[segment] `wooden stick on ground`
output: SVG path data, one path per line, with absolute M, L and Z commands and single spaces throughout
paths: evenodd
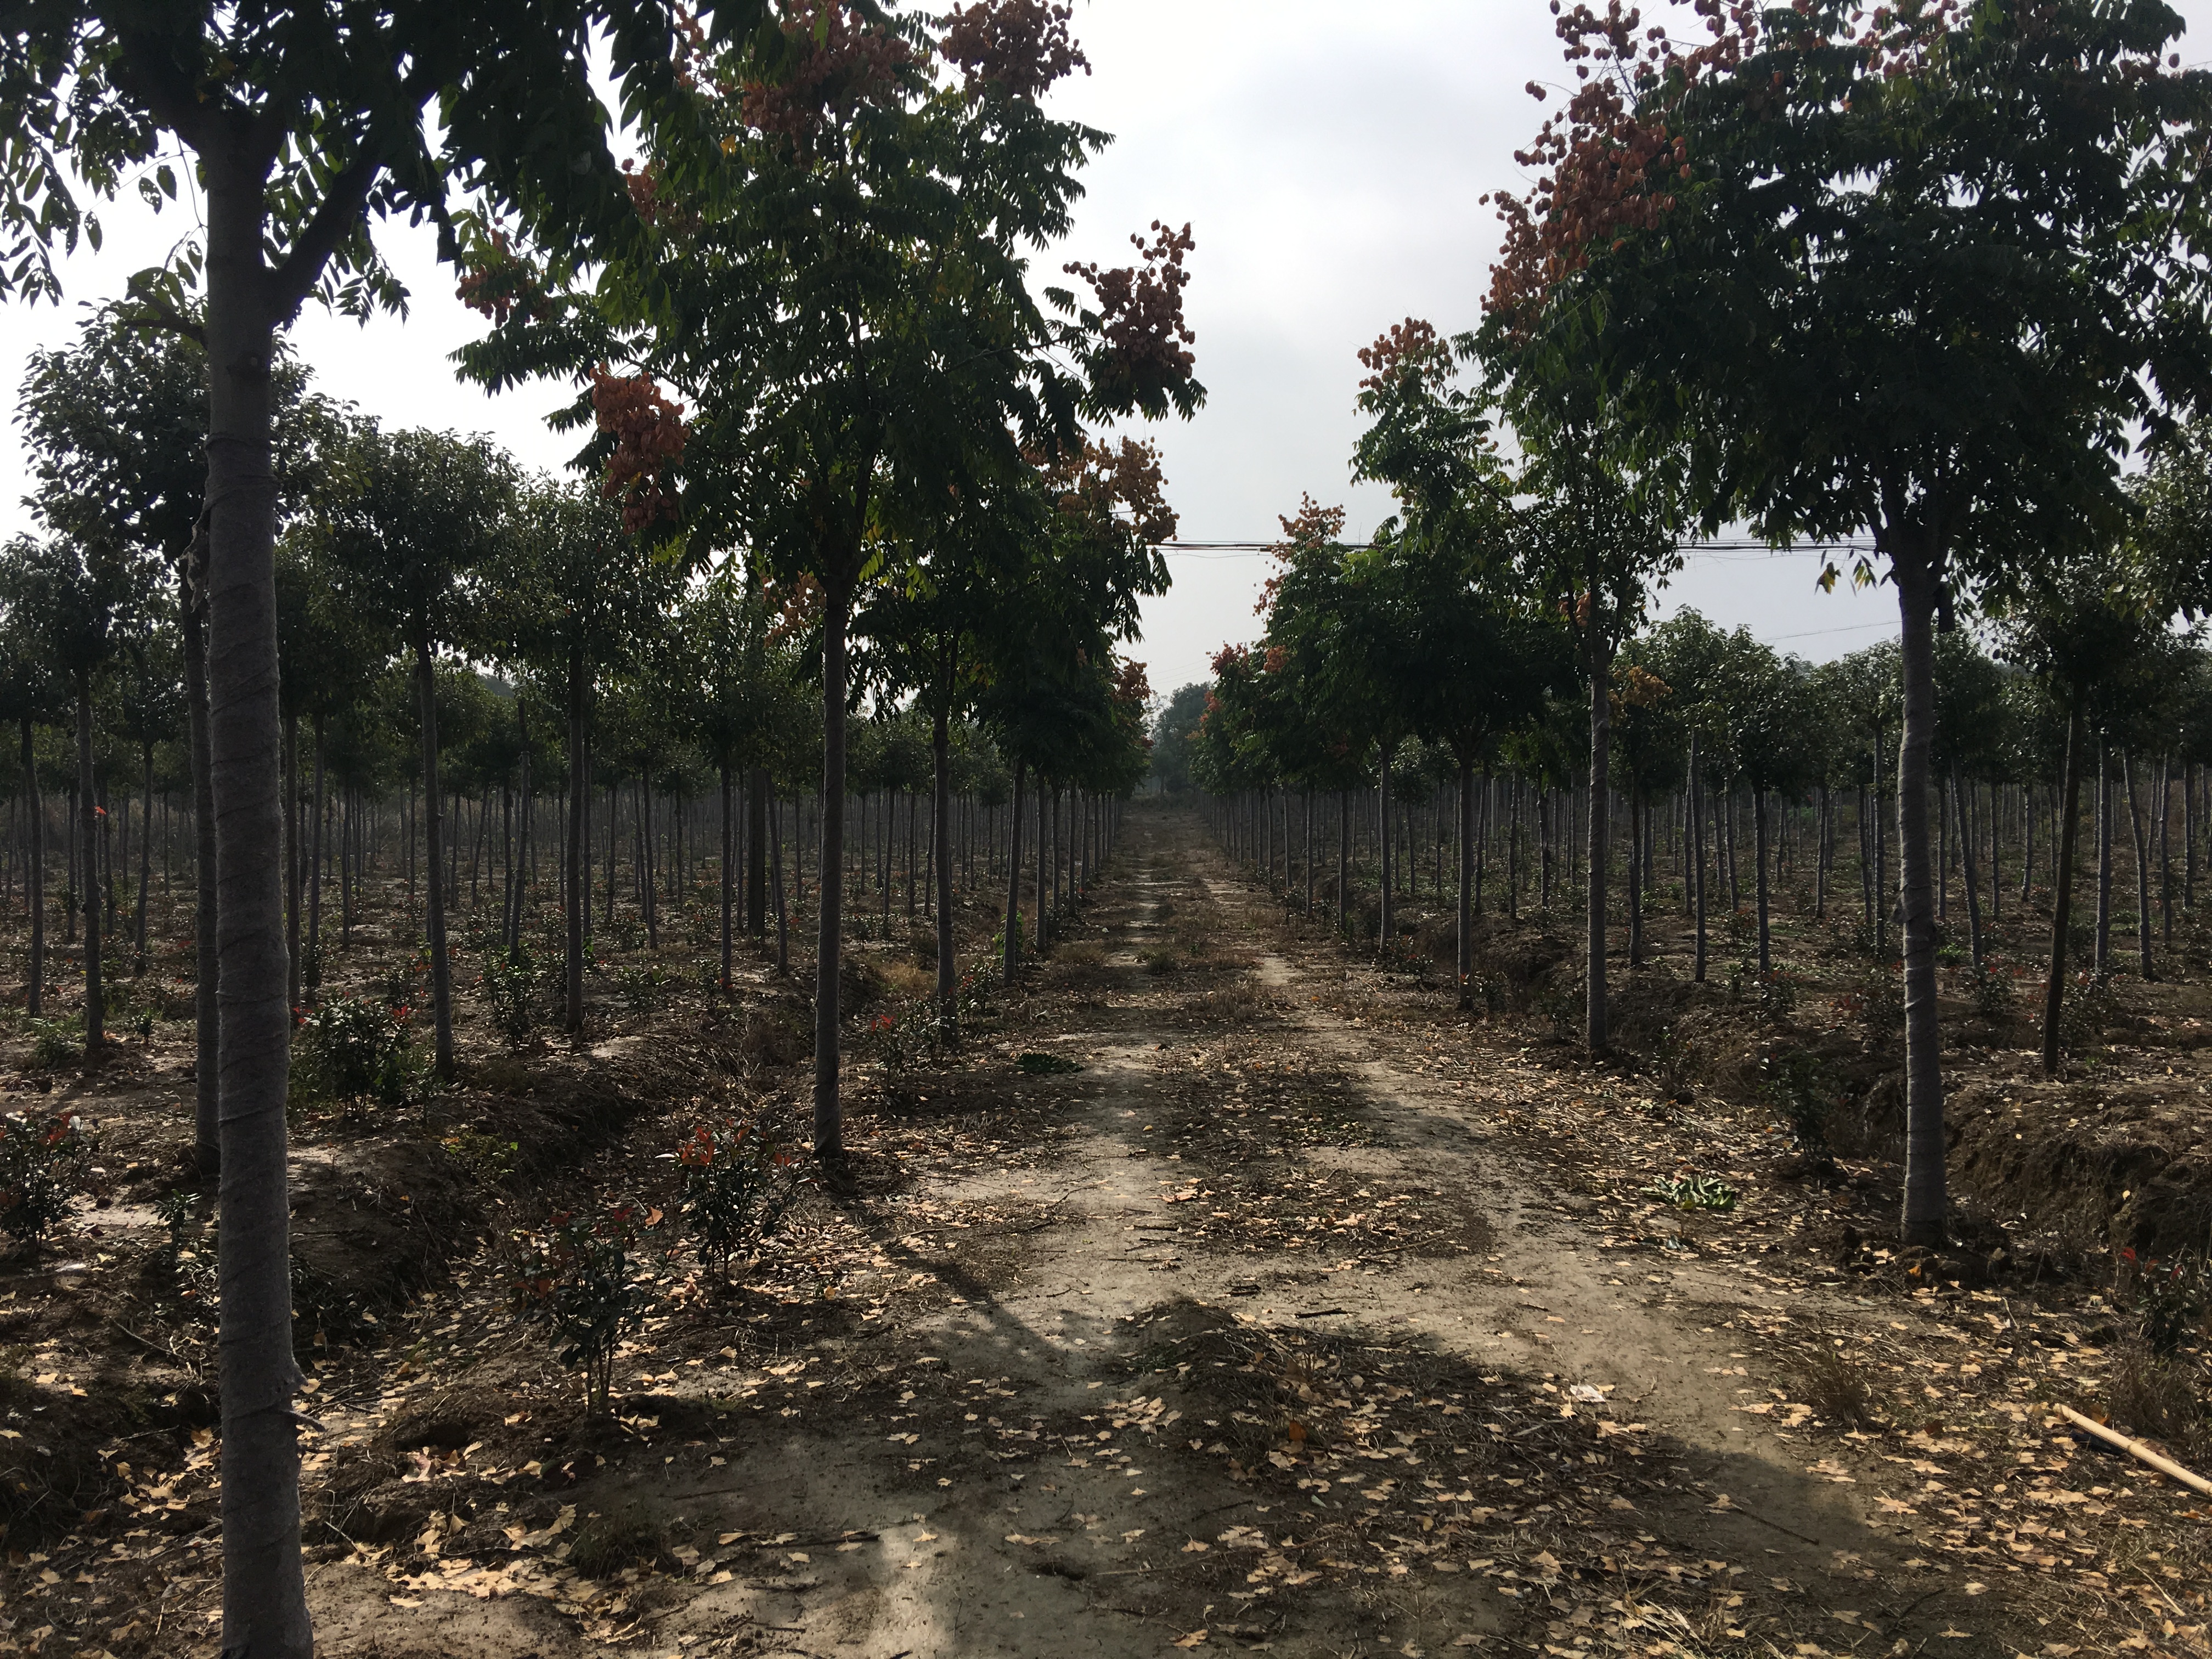
M 2195 1473 L 2149 1449 L 2143 1443 L 2124 1436 L 2068 1406 L 2060 1403 L 2057 1409 L 2069 1421 L 2179 1482 L 2203 1494 L 2212 1496 L 2212 1480 Z

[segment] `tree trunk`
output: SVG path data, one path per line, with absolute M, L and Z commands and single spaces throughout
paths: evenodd
M 1340 939 L 1346 927 L 1351 846 L 1350 799 L 1348 792 L 1340 791 L 1338 794 L 1339 806 L 1339 830 L 1335 896 L 1335 927 Z
M 297 714 L 289 711 L 283 715 L 282 754 L 285 848 L 286 927 L 288 962 L 288 1006 L 295 1011 L 301 1006 L 303 975 L 303 877 L 298 783 Z
M 814 1149 L 818 1160 L 829 1167 L 842 1164 L 843 1155 L 839 1079 L 839 1011 L 846 776 L 847 629 L 851 598 L 849 580 L 826 581 L 823 640 L 823 744 L 818 868 L 821 875 L 817 922 L 813 1103 Z
M 1646 868 L 1644 850 L 1648 830 L 1644 816 L 1640 813 L 1638 793 L 1632 786 L 1626 800 L 1631 842 L 1630 857 L 1627 872 L 1627 891 L 1630 949 L 1629 958 L 1631 966 L 1641 966 L 1644 960 L 1643 918 L 1643 895 Z
M 206 175 L 207 271 L 206 357 L 210 380 L 207 726 L 216 900 L 199 918 L 204 951 L 220 917 L 220 1373 L 224 1651 L 246 1659 L 311 1659 L 313 1646 L 301 1555 L 297 1437 L 291 1402 L 301 1379 L 294 1358 L 289 1238 L 286 1108 L 289 1024 L 279 851 L 281 831 L 270 386 L 274 325 L 263 254 L 268 157 L 239 154 L 258 139 L 233 140 L 201 154 Z
M 1395 951 L 1394 858 L 1391 812 L 1391 765 L 1393 744 L 1386 740 L 1382 746 L 1378 770 L 1377 856 L 1380 881 L 1377 935 L 1377 946 L 1387 968 Z
M 27 841 L 25 887 L 30 921 L 29 980 L 27 994 L 27 1011 L 34 1018 L 41 1015 L 46 957 L 44 896 L 44 811 L 36 773 L 33 721 L 27 717 L 21 721 L 21 741 L 27 811 Z M 213 1081 L 210 1066 L 202 1091 L 210 1091 Z M 202 998 L 203 1006 L 212 1006 L 212 994 Z M 204 1171 L 212 1173 L 212 1164 L 202 1165 Z M 211 1121 L 204 1127 L 211 1131 Z
M 2148 884 L 2149 852 L 2146 823 L 2139 803 L 2134 753 L 2131 749 L 2122 753 L 2124 785 L 2135 855 L 2136 884 L 2138 909 L 2137 924 L 2139 971 L 2146 983 L 2154 980 Z
M 1472 1009 L 1473 921 L 1474 897 L 1474 843 L 1475 797 L 1474 770 L 1471 756 L 1463 752 L 1459 757 L 1456 948 L 1455 964 L 1459 1008 L 1464 1012 Z
M 416 641 L 419 687 L 426 903 L 426 918 L 434 1026 L 434 1067 L 441 1081 L 450 1081 L 454 1071 L 450 965 L 447 956 L 445 906 L 447 871 L 442 854 L 442 807 L 438 768 L 438 747 L 432 647 L 426 636 Z
M 2085 742 L 2084 723 L 2078 690 L 2074 696 L 2068 730 L 2056 864 L 2051 952 L 2047 980 L 2042 1037 L 2042 1062 L 2045 1076 L 2056 1076 L 2059 1064 L 2060 1024 L 2064 996 L 2075 860 L 2078 828 L 2081 762 Z
M 948 708 L 942 704 L 934 713 L 933 732 L 933 821 L 931 850 L 936 915 L 936 988 L 940 1026 L 950 1033 L 954 1022 L 957 969 L 951 854 L 951 816 L 954 805 L 950 776 L 950 725 Z
M 1763 977 L 1771 972 L 1769 868 L 1767 791 L 1755 786 L 1752 791 L 1754 822 L 1754 850 L 1757 865 L 1755 878 L 1759 971 Z
M 1938 578 L 1929 547 L 1925 551 L 1889 547 L 1899 599 L 1904 714 L 1898 771 L 1900 893 L 1903 924 L 1906 1065 L 1906 1164 L 1902 1232 L 1906 1245 L 1941 1246 L 1945 1239 L 1948 1202 L 1942 1089 L 1941 1073 L 1929 804 L 1935 719 L 1934 630 Z
M 153 746 L 150 742 L 142 744 L 143 826 L 140 838 L 139 878 L 134 926 L 134 945 L 139 969 L 143 970 L 147 943 L 147 927 L 154 818 L 153 798 L 154 782 Z
M 307 908 L 307 981 L 311 995 L 319 991 L 320 981 L 319 916 L 325 848 L 325 735 L 324 718 L 318 716 L 313 726 L 314 748 L 313 794 L 313 829 L 312 841 Z
M 1686 862 L 1693 886 L 1695 939 L 1693 979 L 1700 984 L 1705 980 L 1708 952 L 1707 902 L 1703 787 L 1699 779 L 1698 763 L 1699 736 L 1693 729 L 1691 736 L 1687 781 L 1692 850 Z
M 1014 983 L 1020 964 L 1019 935 L 1022 869 L 1023 865 L 1021 836 L 1026 776 L 1026 762 L 1017 759 L 1008 839 L 1008 888 L 1003 936 L 1002 981 L 1008 988 Z
M 1605 808 L 1609 786 L 1610 710 L 1606 665 L 1593 646 L 1590 653 L 1590 680 L 1588 836 L 1586 1044 L 1591 1054 L 1603 1054 L 1609 1045 L 1606 980 L 1606 883 L 1607 814 Z
M 757 766 L 751 769 L 747 791 L 747 915 L 749 928 L 757 939 L 764 939 L 767 923 L 767 846 L 770 806 L 768 769 Z
M 2110 971 L 2111 900 L 2112 880 L 2112 794 L 2108 747 L 2100 740 L 2098 753 L 2098 781 L 2096 802 L 2097 905 L 2096 908 L 2094 969 L 2100 975 Z
M 720 816 L 720 988 L 726 995 L 732 989 L 732 912 L 736 872 L 733 843 L 734 831 L 732 766 L 726 757 L 721 758 L 719 768 Z
M 1970 797 L 1954 761 L 1952 769 L 1951 787 L 1954 800 L 1969 925 L 1970 959 L 1977 972 L 1983 963 L 1983 944 L 1979 886 L 1973 836 L 1967 811 Z
M 102 904 L 100 901 L 98 826 L 100 820 L 94 796 L 92 702 L 88 673 L 78 684 L 76 718 L 78 823 L 82 842 L 80 861 L 83 877 L 84 967 L 85 974 L 83 1054 L 88 1066 L 97 1062 L 104 1044 L 104 1009 L 101 951 Z
M 579 1036 L 583 1030 L 584 950 L 588 908 L 589 793 L 587 726 L 589 695 L 586 677 L 587 670 L 581 647 L 573 647 L 568 667 L 568 817 L 563 852 L 563 901 L 566 941 L 564 971 L 564 1030 Z

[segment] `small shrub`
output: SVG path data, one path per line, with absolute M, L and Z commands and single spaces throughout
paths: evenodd
M 511 1044 L 520 1045 L 542 1017 L 540 999 L 548 975 L 526 939 L 512 955 L 496 943 L 483 957 L 482 983 L 494 1025 Z
M 2111 1415 L 2137 1434 L 2160 1442 L 2185 1460 L 2198 1460 L 2212 1451 L 2212 1415 L 2200 1390 L 2201 1367 L 2136 1343 L 2123 1343 L 2117 1351 L 2110 1387 Z
M 1179 971 L 1183 963 L 1173 950 L 1166 947 L 1155 947 L 1139 953 L 1139 960 L 1141 965 L 1152 973 L 1169 974 Z
M 1757 915 L 1752 909 L 1739 908 L 1730 912 L 1723 923 L 1723 936 L 1733 945 L 1741 947 L 1755 945 L 1758 938 Z
M 2014 971 L 1995 957 L 1986 957 L 1979 965 L 1969 963 L 1961 976 L 1965 989 L 1978 1017 L 1992 1021 L 2003 1018 L 2010 1010 L 2017 994 Z
M 1641 1189 L 1644 1195 L 1656 1197 L 1681 1210 L 1703 1210 L 1725 1213 L 1733 1211 L 1740 1196 L 1736 1189 L 1717 1178 L 1702 1174 L 1662 1181 Z
M 2119 1252 L 2115 1284 L 2116 1298 L 2134 1310 L 2144 1344 L 2155 1355 L 2174 1354 L 2212 1316 L 2212 1263 L 2200 1255 L 2185 1255 L 2166 1262 L 2139 1257 L 2130 1248 Z
M 1866 1430 L 1877 1422 L 1876 1394 L 1866 1366 L 1832 1349 L 1817 1352 L 1808 1360 L 1799 1389 L 1803 1399 L 1825 1422 L 1849 1428 Z
M 1838 1093 L 1826 1066 L 1816 1055 L 1804 1050 L 1787 1049 L 1767 1056 L 1762 1062 L 1764 1091 L 1783 1121 L 1789 1125 L 1793 1139 L 1803 1151 L 1826 1152 Z
M 1535 991 L 1533 1000 L 1535 1012 L 1551 1023 L 1554 1036 L 1569 1041 L 1582 1032 L 1587 1012 L 1586 1000 L 1579 970 L 1553 975 Z
M 1504 975 L 1493 971 L 1477 969 L 1467 976 L 1465 987 L 1470 1004 L 1481 1009 L 1486 1018 L 1494 1018 L 1504 1012 L 1508 1004 L 1508 986 Z
M 25 1025 L 32 1042 L 27 1064 L 31 1069 L 48 1071 L 65 1068 L 82 1059 L 83 1040 L 81 1023 L 74 1017 L 27 1018 Z
M 471 1179 L 488 1185 L 502 1180 L 512 1171 L 519 1147 L 518 1141 L 507 1140 L 472 1129 L 464 1129 L 444 1138 L 441 1143 L 445 1152 Z
M 1079 1073 L 1085 1069 L 1081 1064 L 1060 1055 L 1042 1052 L 1026 1052 L 1018 1056 L 1015 1064 L 1023 1073 L 1032 1075 L 1051 1075 Z
M 646 964 L 619 969 L 615 975 L 617 988 L 629 1010 L 639 1012 L 649 1012 L 659 1004 L 672 977 L 658 965 Z
M 788 1172 L 795 1161 L 791 1152 L 760 1116 L 750 1118 L 730 1117 L 698 1123 L 674 1155 L 683 1176 L 678 1213 L 699 1249 L 726 1275 L 729 1261 L 737 1251 L 751 1249 L 772 1232 L 798 1194 L 798 1183 Z
M 609 1403 L 614 1353 L 623 1338 L 641 1328 L 649 1297 L 631 1266 L 630 1253 L 660 1216 L 626 1204 L 593 1214 L 562 1211 L 550 1217 L 544 1231 L 515 1235 L 516 1266 L 511 1282 L 510 1306 L 527 1322 L 545 1328 L 560 1346 L 559 1363 L 583 1373 L 587 1413 L 602 1413 Z
M 630 1569 L 650 1569 L 666 1559 L 667 1529 L 664 1523 L 634 1504 L 612 1516 L 594 1516 L 579 1530 L 567 1556 L 567 1565 L 585 1578 L 607 1579 Z
M 2092 971 L 2077 974 L 2066 989 L 2060 1018 L 2060 1043 L 2069 1053 L 2080 1054 L 2100 1044 L 2107 1030 L 2119 1019 L 2120 1014 L 2115 985 L 2111 974 Z
M 428 947 L 417 936 L 411 934 L 401 945 L 405 952 L 399 963 L 386 971 L 381 979 L 381 989 L 386 1006 L 394 1009 L 419 1007 L 429 994 L 430 960 Z
M 40 1244 L 67 1216 L 84 1188 L 92 1145 L 83 1120 L 71 1114 L 40 1120 L 16 1112 L 0 1118 L 0 1224 L 21 1244 Z
M 1657 1038 L 1653 1058 L 1653 1070 L 1662 1091 L 1671 1098 L 1678 1099 L 1692 1092 L 1698 1059 L 1696 1045 L 1668 1027 L 1662 1029 Z
M 1869 962 L 1860 972 L 1854 988 L 1855 1000 L 1864 1017 L 1869 1036 L 1880 1042 L 1901 1037 L 1904 1017 L 1904 990 L 1901 965 L 1894 960 Z
M 1784 1020 L 1794 1013 L 1798 1005 L 1802 981 L 1798 975 L 1785 969 L 1778 968 L 1754 976 L 1753 989 L 1753 1006 L 1762 1018 L 1773 1022 Z
M 415 1062 L 408 1027 L 412 1010 L 405 1004 L 388 1010 L 362 999 L 340 995 L 325 1001 L 304 1024 L 301 1052 L 294 1073 L 303 1092 L 343 1102 L 373 1100 L 384 1104 L 402 1104 L 420 1091 L 422 1069 Z

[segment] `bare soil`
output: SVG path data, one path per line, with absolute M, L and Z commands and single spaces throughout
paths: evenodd
M 471 1011 L 464 1085 L 418 1109 L 301 1115 L 297 1154 L 307 1437 L 310 1583 L 322 1650 L 332 1656 L 799 1655 L 881 1659 L 1232 1649 L 1290 1653 L 2205 1653 L 2211 1561 L 2203 1501 L 2063 1425 L 2062 1401 L 2183 1445 L 2203 1353 L 2149 1362 L 2110 1251 L 2172 1248 L 2205 1200 L 2201 986 L 2133 988 L 2127 1026 L 2067 1081 L 2041 1082 L 2016 1028 L 1985 1019 L 1951 1067 L 1963 1238 L 1946 1255 L 1897 1251 L 1881 1038 L 1856 1007 L 1849 954 L 1807 922 L 1787 946 L 1813 965 L 1789 1008 L 1687 981 L 1679 928 L 1655 925 L 1651 963 L 1623 972 L 1624 1045 L 1601 1066 L 1554 1035 L 1538 994 L 1559 960 L 1540 915 L 1486 936 L 1499 1012 L 1468 1016 L 1432 973 L 1377 973 L 1230 865 L 1185 815 L 1144 808 L 1055 959 L 972 1028 L 957 1057 L 890 1069 L 863 1044 L 848 1069 L 854 1190 L 811 1189 L 765 1254 L 725 1285 L 672 1237 L 653 1257 L 657 1311 L 618 1361 L 612 1416 L 585 1418 L 574 1378 L 505 1309 L 505 1235 L 562 1201 L 667 1198 L 670 1149 L 705 1110 L 799 1110 L 802 1002 L 764 966 L 726 994 L 685 988 L 599 1021 L 585 1042 L 505 1054 Z M 104 1191 L 51 1250 L 0 1273 L 0 1480 L 9 1498 L 0 1652 L 213 1655 L 218 1601 L 212 1347 L 192 1258 L 172 1270 L 151 1203 L 183 1181 L 189 1026 L 161 1018 L 92 1077 L 9 1073 L 7 1105 L 84 1109 L 102 1121 Z M 1779 1055 L 1800 1051 L 1841 1079 L 1826 1148 L 1787 1145 L 1771 1083 Z M 1686 1210 L 1646 1189 L 1692 1176 L 1726 1183 L 1733 1206 Z M 706 955 L 696 937 L 662 952 L 672 968 Z

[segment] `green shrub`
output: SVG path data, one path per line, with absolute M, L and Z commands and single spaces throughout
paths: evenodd
M 2014 972 L 1995 957 L 1986 957 L 1979 965 L 1969 963 L 1961 976 L 1966 993 L 1978 1017 L 1994 1021 L 2009 1012 L 2016 995 Z
M 678 1213 L 702 1256 L 713 1260 L 726 1275 L 731 1256 L 741 1250 L 750 1250 L 772 1232 L 798 1194 L 798 1182 L 792 1174 L 794 1155 L 760 1115 L 749 1118 L 730 1117 L 699 1122 L 674 1154 L 683 1177 Z
M 303 1024 L 294 1068 L 296 1087 L 304 1096 L 351 1103 L 366 1099 L 386 1104 L 402 1104 L 420 1092 L 422 1069 L 415 1061 L 408 1027 L 413 1009 L 405 1004 L 389 1010 L 363 999 L 340 995 L 325 1000 Z
M 504 1140 L 473 1129 L 464 1129 L 442 1139 L 443 1151 L 474 1180 L 488 1184 L 502 1180 L 511 1172 L 520 1146 L 516 1140 Z
M 515 1235 L 516 1266 L 511 1282 L 510 1307 L 528 1322 L 544 1328 L 560 1346 L 559 1363 L 583 1372 L 587 1413 L 602 1413 L 609 1403 L 614 1353 L 623 1337 L 641 1328 L 649 1300 L 632 1267 L 630 1253 L 659 1215 L 625 1204 L 593 1215 L 571 1212 L 556 1212 L 540 1232 Z
M 1764 1091 L 1783 1121 L 1789 1125 L 1792 1138 L 1802 1150 L 1823 1153 L 1829 1149 L 1829 1131 L 1839 1096 L 1826 1066 L 1816 1055 L 1803 1050 L 1785 1050 L 1768 1056 L 1762 1061 Z
M 73 1017 L 33 1018 L 26 1020 L 26 1029 L 32 1040 L 27 1063 L 31 1069 L 51 1071 L 65 1068 L 82 1059 L 83 1040 L 81 1022 Z
M 2134 1310 L 2144 1343 L 2154 1355 L 2172 1356 L 2203 1326 L 2212 1312 L 2212 1263 L 2201 1255 L 2186 1254 L 2166 1262 L 2139 1257 L 2131 1248 L 2119 1251 L 2116 1286 L 2119 1299 Z
M 512 955 L 497 945 L 483 956 L 481 981 L 494 1025 L 511 1044 L 520 1045 L 542 1018 L 540 998 L 548 975 L 525 939 Z
M 84 1121 L 72 1114 L 37 1120 L 20 1112 L 0 1117 L 0 1225 L 21 1243 L 39 1244 L 66 1218 L 84 1186 L 92 1146 Z
M 1657 1182 L 1641 1190 L 1644 1195 L 1659 1198 L 1680 1209 L 1711 1211 L 1726 1213 L 1734 1210 L 1740 1195 L 1736 1189 L 1716 1177 L 1697 1175 L 1684 1178 L 1674 1178 Z
M 2066 988 L 2060 1018 L 2061 1045 L 2070 1054 L 2081 1054 L 2101 1043 L 2107 1030 L 2121 1018 L 2113 980 L 2109 973 L 2092 971 L 2077 974 Z
M 619 969 L 615 975 L 617 988 L 629 1008 L 634 1012 L 647 1012 L 659 1005 L 671 976 L 658 965 L 646 964 Z

